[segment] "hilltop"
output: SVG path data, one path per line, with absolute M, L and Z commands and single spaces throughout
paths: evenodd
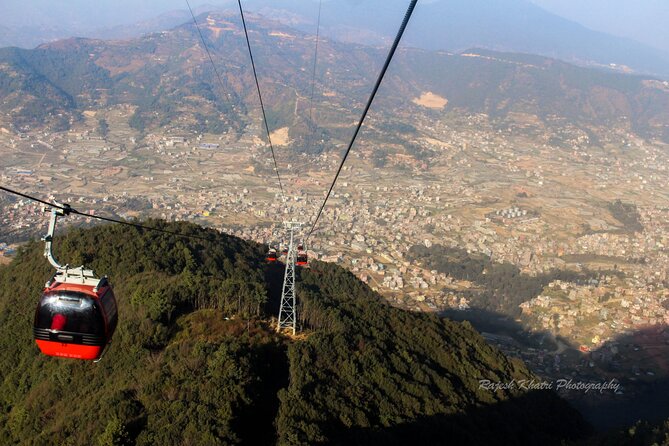
M 29 243 L 9 266 L 0 267 L 0 348 L 2 352 L 0 434 L 14 444 L 176 444 L 400 444 L 409 437 L 439 442 L 456 439 L 462 444 L 486 444 L 493 440 L 517 444 L 558 444 L 563 439 L 583 437 L 589 430 L 578 414 L 553 393 L 512 390 L 488 391 L 480 389 L 478 380 L 507 381 L 534 377 L 519 360 L 510 360 L 488 345 L 470 325 L 393 308 L 353 276 L 335 265 L 315 262 L 310 269 L 302 270 L 299 282 L 300 312 L 305 334 L 295 341 L 277 334 L 268 323 L 275 291 L 266 286 L 279 271 L 267 270 L 262 263 L 262 246 L 187 224 L 165 224 L 155 221 L 149 223 L 209 240 L 180 239 L 112 225 L 74 230 L 57 241 L 59 258 L 75 263 L 85 262 L 99 272 L 109 274 L 118 297 L 121 320 L 111 348 L 100 364 L 57 360 L 39 355 L 30 335 L 33 308 L 49 270 L 38 243 Z

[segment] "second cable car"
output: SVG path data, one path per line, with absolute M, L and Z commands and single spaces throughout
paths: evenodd
M 45 256 L 56 269 L 56 273 L 47 283 L 35 312 L 33 332 L 35 340 L 42 353 L 51 356 L 89 360 L 100 360 L 106 347 L 110 342 L 118 321 L 117 306 L 113 290 L 106 277 L 97 278 L 93 272 L 83 267 L 74 268 L 59 265 L 51 253 L 52 241 L 57 217 L 69 214 L 69 207 L 64 205 L 64 209 L 52 209 L 49 231 L 45 238 Z
M 268 252 L 266 257 L 266 261 L 270 263 L 276 263 L 278 258 L 277 250 L 274 248 L 270 248 Z
M 299 243 L 297 247 L 296 265 L 301 266 L 307 266 L 308 264 L 308 257 L 307 253 L 304 248 L 303 244 Z

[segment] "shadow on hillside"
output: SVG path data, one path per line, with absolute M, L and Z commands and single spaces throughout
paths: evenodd
M 467 320 L 481 333 L 488 333 L 503 337 L 509 338 L 523 346 L 537 349 L 544 348 L 550 351 L 554 350 L 558 348 L 558 341 L 568 344 L 568 341 L 561 338 L 557 338 L 551 333 L 547 331 L 535 331 L 531 332 L 521 323 L 507 315 L 483 309 L 477 309 L 475 308 L 467 311 L 449 310 L 440 313 L 440 315 L 452 320 L 461 322 Z
M 283 283 L 285 268 L 285 264 L 279 262 L 266 265 L 265 272 L 265 280 L 268 292 L 268 300 L 265 309 L 266 314 L 271 315 L 278 315 L 280 304 Z
M 531 332 L 520 322 L 504 314 L 480 309 L 472 309 L 467 311 L 446 311 L 440 315 L 455 321 L 469 321 L 486 339 L 489 343 L 499 348 L 507 355 L 521 358 L 535 374 L 547 382 L 552 382 L 559 396 L 564 398 L 582 413 L 583 417 L 599 431 L 629 427 L 639 420 L 655 422 L 669 418 L 669 361 L 669 328 L 665 326 L 646 327 L 629 334 L 621 335 L 607 342 L 591 352 L 583 352 L 571 340 L 555 336 L 547 331 Z M 270 293 L 267 308 L 269 314 L 278 315 L 284 269 L 283 264 L 267 265 L 266 279 Z M 571 380 L 575 383 L 604 383 L 613 380 L 620 385 L 617 394 L 614 389 L 588 391 L 557 389 L 558 380 Z M 412 427 L 437 421 L 427 419 L 394 428 L 400 436 L 404 432 L 411 432 Z M 382 439 L 383 432 L 373 430 L 360 433 Z
M 558 394 L 567 400 L 582 413 L 585 419 L 599 431 L 629 427 L 639 420 L 657 422 L 669 418 L 669 353 L 669 327 L 662 325 L 641 328 L 631 333 L 621 335 L 588 352 L 579 352 L 579 346 L 564 338 L 556 338 L 549 332 L 530 332 L 522 324 L 502 314 L 485 310 L 473 309 L 466 311 L 446 311 L 441 314 L 451 320 L 462 321 L 467 320 L 482 333 L 489 343 L 498 347 L 507 354 L 523 359 L 530 369 L 545 380 L 556 384 L 559 379 L 588 383 L 604 383 L 613 380 L 620 384 L 619 393 L 612 390 L 599 391 L 567 390 L 559 389 Z
M 334 445 L 459 445 L 486 446 L 494 444 L 525 445 L 561 445 L 563 440 L 576 440 L 584 438 L 591 433 L 589 426 L 582 420 L 576 411 L 565 404 L 552 393 L 544 391 L 533 391 L 516 398 L 483 407 L 474 407 L 461 414 L 424 417 L 405 423 L 385 428 L 353 428 L 342 431 L 333 430 L 329 444 Z
M 259 379 L 258 393 L 252 397 L 258 404 L 250 405 L 236 417 L 235 421 L 237 425 L 235 430 L 239 432 L 242 445 L 271 445 L 277 443 L 277 431 L 275 425 L 280 405 L 278 394 L 281 389 L 287 388 L 289 377 L 289 361 L 287 355 L 287 346 L 283 345 L 280 349 L 276 344 L 267 344 L 255 347 L 254 355 L 256 356 L 254 368 Z
M 642 328 L 632 333 L 619 336 L 587 355 L 588 367 L 593 370 L 592 374 L 600 376 L 604 379 L 616 378 L 621 384 L 623 394 L 610 398 L 592 398 L 583 394 L 576 394 L 577 398 L 569 398 L 573 405 L 582 412 L 593 425 L 599 428 L 615 428 L 626 427 L 641 419 L 653 423 L 669 419 L 669 343 L 669 327 L 662 325 Z

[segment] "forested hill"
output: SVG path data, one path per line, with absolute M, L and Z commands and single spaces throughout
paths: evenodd
M 582 438 L 589 431 L 579 414 L 551 392 L 524 393 L 517 390 L 483 391 L 478 380 L 505 381 L 531 378 L 531 373 L 520 361 L 510 360 L 489 345 L 468 325 L 392 308 L 356 278 L 336 265 L 313 262 L 311 269 L 301 271 L 298 287 L 304 333 L 294 340 L 275 333 L 269 322 L 275 291 L 267 286 L 281 276 L 281 268 L 270 269 L 262 262 L 264 247 L 192 225 L 151 221 L 174 231 L 201 236 L 206 240 L 180 238 L 118 226 L 99 226 L 85 230 L 74 230 L 56 241 L 56 256 L 63 262 L 92 266 L 99 274 L 109 274 L 119 302 L 120 323 L 110 349 L 100 364 L 51 358 L 40 355 L 31 334 L 33 312 L 43 284 L 51 272 L 37 242 L 26 245 L 11 264 L 0 269 L 0 436 L 5 444 L 44 445 L 180 444 L 187 445 L 234 444 L 464 444 L 560 444 L 561 440 Z

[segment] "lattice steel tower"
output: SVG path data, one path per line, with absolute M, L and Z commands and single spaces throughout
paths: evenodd
M 287 328 L 292 330 L 294 336 L 296 333 L 296 324 L 297 320 L 296 303 L 295 280 L 296 248 L 294 242 L 294 232 L 299 229 L 304 224 L 297 222 L 285 222 L 284 225 L 290 232 L 290 236 L 288 250 L 286 257 L 286 264 L 277 328 L 277 332 Z

